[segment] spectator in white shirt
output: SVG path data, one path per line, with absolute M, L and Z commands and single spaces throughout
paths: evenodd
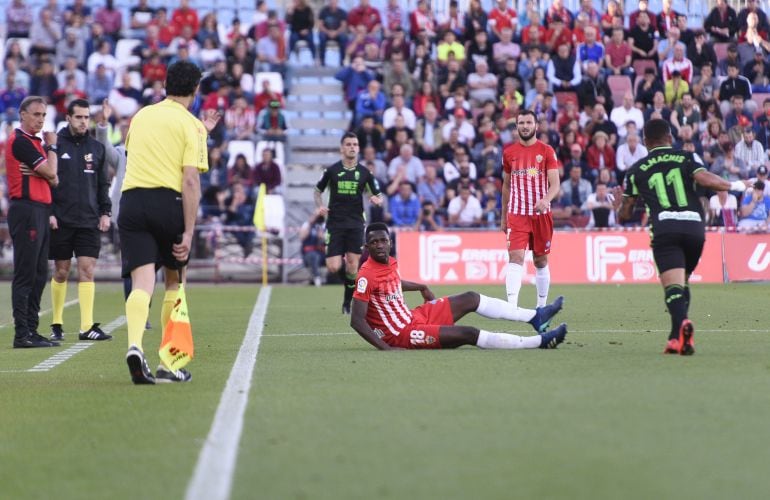
M 460 143 L 472 145 L 475 138 L 476 132 L 474 127 L 466 118 L 466 113 L 464 109 L 458 107 L 453 114 L 454 120 L 450 120 L 442 129 L 443 140 L 448 141 L 452 129 L 457 127 L 458 133 L 458 139 Z
M 478 106 L 488 100 L 495 101 L 497 96 L 498 78 L 493 74 L 489 72 L 489 68 L 486 60 L 481 59 L 476 62 L 475 67 L 476 71 L 468 75 L 467 82 L 469 89 L 469 96 Z
M 405 101 L 403 95 L 393 95 L 393 106 L 384 111 L 382 121 L 384 130 L 387 130 L 395 125 L 396 116 L 403 116 L 405 126 L 411 130 L 415 129 L 417 119 L 415 113 L 410 109 L 405 106 Z
M 590 228 L 614 227 L 616 225 L 615 216 L 615 212 L 613 208 L 613 204 L 614 196 L 609 192 L 607 184 L 603 183 L 597 183 L 595 192 L 588 195 L 586 202 L 582 208 L 590 212 L 590 219 L 587 227 Z
M 627 122 L 632 121 L 636 124 L 637 129 L 641 129 L 644 125 L 644 119 L 642 111 L 634 105 L 634 98 L 631 91 L 627 91 L 623 97 L 623 102 L 622 106 L 615 107 L 610 114 L 610 120 L 614 123 L 617 128 L 619 137 L 621 138 L 625 137 L 627 132 L 625 126 Z
M 112 48 L 110 42 L 104 39 L 100 44 L 98 50 L 91 54 L 88 59 L 87 68 L 89 74 L 95 73 L 98 66 L 103 65 L 108 74 L 113 78 L 121 63 L 110 53 Z
M 743 140 L 738 142 L 735 147 L 735 157 L 742 160 L 750 172 L 755 173 L 760 166 L 764 164 L 767 159 L 764 148 L 760 142 L 755 140 L 755 136 L 753 128 L 750 125 L 743 128 Z
M 479 199 L 474 196 L 472 197 L 469 183 L 460 183 L 458 186 L 459 194 L 449 202 L 447 210 L 449 220 L 449 224 L 455 226 L 468 227 L 479 226 L 483 212 Z
M 397 186 L 401 181 L 405 180 L 415 185 L 424 177 L 425 173 L 424 165 L 421 160 L 413 155 L 413 147 L 409 144 L 403 144 L 400 149 L 400 154 L 391 161 L 388 167 L 388 177 L 391 183 L 396 182 Z
M 641 145 L 639 137 L 636 133 L 629 133 L 625 143 L 618 147 L 616 154 L 616 168 L 619 185 L 621 184 L 626 171 L 635 163 L 639 160 L 647 156 L 648 152 L 645 146 Z

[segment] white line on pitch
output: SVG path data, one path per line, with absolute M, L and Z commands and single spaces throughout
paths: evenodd
M 59 365 L 70 359 L 77 354 L 92 346 L 95 342 L 79 342 L 43 361 L 31 369 L 25 370 L 28 372 L 47 372 Z M 102 330 L 106 333 L 110 333 L 126 323 L 126 316 L 120 316 L 106 325 Z
M 64 308 L 66 308 L 73 305 L 78 303 L 79 299 L 74 299 L 64 303 Z M 41 317 L 46 314 L 47 314 L 53 311 L 50 308 L 45 310 L 38 313 L 38 316 Z M 10 322 L 2 324 L 0 324 L 0 328 L 4 328 L 8 326 L 13 325 L 13 321 Z
M 654 333 L 667 332 L 670 330 L 656 329 L 652 330 L 630 329 L 616 329 L 614 330 L 569 330 L 569 333 L 589 334 L 594 333 Z M 266 334 L 262 337 L 296 337 L 311 336 L 315 337 L 326 336 L 338 336 L 357 335 L 357 332 L 328 332 L 324 333 L 296 333 L 274 334 Z M 770 333 L 769 329 L 696 329 L 700 333 Z M 511 331 L 510 333 L 518 334 L 521 333 L 528 333 L 525 331 Z
M 193 476 L 188 484 L 185 500 L 224 500 L 229 498 L 236 465 L 237 454 L 255 365 L 264 326 L 264 322 L 271 293 L 271 286 L 261 288 L 250 318 L 245 335 L 220 400 L 214 420 L 198 459 Z

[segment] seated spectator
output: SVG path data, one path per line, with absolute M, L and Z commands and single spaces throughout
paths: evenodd
M 392 196 L 389 201 L 389 209 L 393 226 L 398 227 L 415 227 L 421 210 L 421 205 L 416 195 L 413 191 L 412 184 L 406 180 L 402 180 L 398 185 L 398 193 Z
M 626 139 L 626 142 L 618 147 L 616 154 L 616 174 L 618 178 L 618 183 L 622 184 L 625 173 L 631 166 L 639 160 L 647 156 L 648 152 L 645 146 L 640 143 L 639 136 L 635 133 L 629 133 Z
M 502 161 L 502 148 L 498 142 L 499 136 L 492 130 L 488 130 L 483 133 L 483 140 L 474 146 L 471 156 L 475 165 L 480 169 L 485 172 L 491 167 L 495 175 L 501 175 Z
M 721 106 L 723 115 L 727 113 L 725 103 L 731 101 L 734 95 L 738 95 L 742 97 L 744 102 L 751 98 L 751 84 L 747 78 L 739 74 L 740 69 L 737 62 L 735 63 L 729 63 L 727 67 L 727 78 L 721 84 L 719 90 L 719 100 L 723 103 Z
M 232 194 L 225 202 L 227 209 L 225 224 L 227 226 L 252 226 L 253 212 L 254 202 L 250 200 L 246 188 L 242 182 L 235 182 L 230 189 Z M 248 257 L 251 253 L 253 249 L 253 243 L 254 233 L 250 231 L 245 231 L 239 229 L 232 232 L 236 240 L 243 250 L 243 256 Z
M 752 126 L 746 126 L 743 130 L 743 135 L 742 140 L 737 143 L 735 147 L 735 154 L 737 158 L 743 161 L 750 173 L 755 173 L 758 168 L 764 165 L 768 158 L 763 146 L 755 138 L 755 132 Z
M 449 202 L 447 210 L 449 225 L 457 227 L 477 227 L 480 225 L 483 212 L 479 199 L 471 194 L 470 182 L 460 182 L 458 185 L 458 194 Z
M 140 89 L 133 86 L 131 80 L 131 75 L 128 73 L 123 73 L 120 86 L 112 89 L 108 97 L 108 101 L 113 108 L 117 117 L 131 117 L 137 112 L 141 105 L 142 101 L 142 93 Z
M 394 125 L 385 131 L 385 145 L 386 149 L 390 149 L 394 147 L 396 141 L 396 137 L 402 134 L 406 134 L 407 138 L 407 143 L 411 145 L 414 143 L 414 132 L 405 125 L 404 118 L 401 116 L 397 116 Z
M 325 217 L 317 210 L 312 212 L 309 219 L 303 223 L 299 231 L 299 237 L 301 241 L 301 249 L 304 266 L 310 271 L 313 284 L 317 287 L 322 286 L 322 279 L 320 274 L 320 270 L 325 261 Z
M 664 62 L 673 58 L 675 50 L 678 48 L 682 50 L 682 54 L 686 53 L 687 47 L 680 39 L 681 33 L 677 26 L 672 26 L 670 30 L 665 34 L 661 33 L 661 38 L 658 43 L 658 59 L 660 64 L 663 64 Z
M 439 88 L 439 92 L 442 98 L 448 99 L 452 95 L 456 94 L 460 89 L 464 88 L 467 82 L 467 76 L 465 71 L 457 60 L 453 59 L 450 59 L 446 67 L 441 70 L 438 80 Z M 448 105 L 445 105 L 445 110 L 449 111 Z
M 284 100 L 281 93 L 271 89 L 271 85 L 269 79 L 262 80 L 262 91 L 254 96 L 254 104 L 255 112 L 260 113 L 271 101 L 278 101 L 282 108 L 284 104 Z
M 363 58 L 365 67 L 374 74 L 377 78 L 381 80 L 384 78 L 383 71 L 383 66 L 384 62 L 380 55 L 379 45 L 375 42 L 369 42 L 364 48 Z
M 446 187 L 443 181 L 438 175 L 436 166 L 432 164 L 426 164 L 424 168 L 425 174 L 423 178 L 417 183 L 417 191 L 418 197 L 422 203 L 427 201 L 432 203 L 436 207 L 440 207 L 444 205 L 446 191 Z
M 14 82 L 14 75 L 6 75 L 6 86 L 5 90 L 0 91 L 0 122 L 4 121 L 10 124 L 20 120 L 19 115 L 20 104 L 27 95 L 26 89 L 15 87 Z
M 365 25 L 360 25 L 351 29 L 352 37 L 345 50 L 345 55 L 352 60 L 356 57 L 364 57 L 366 48 L 369 45 L 377 43 L 376 39 L 368 34 Z
M 461 63 L 465 61 L 466 57 L 465 48 L 462 44 L 457 41 L 455 33 L 450 30 L 445 32 L 442 41 L 437 46 L 437 58 L 440 65 L 447 65 L 450 53 L 454 55 L 454 59 Z
M 215 48 L 222 48 L 222 42 L 220 39 L 217 24 L 217 19 L 214 12 L 210 12 L 205 14 L 201 23 L 201 26 L 196 36 L 197 41 L 203 46 L 204 46 L 207 39 L 211 40 Z
M 707 42 L 705 33 L 701 28 L 695 32 L 694 39 L 688 44 L 686 57 L 692 62 L 695 76 L 696 75 L 700 74 L 700 69 L 706 64 L 710 64 L 712 67 L 717 65 L 717 60 L 715 52 L 712 46 Z
M 120 67 L 120 62 L 111 54 L 112 47 L 110 43 L 105 40 L 98 47 L 98 51 L 95 52 L 88 57 L 87 70 L 89 74 L 94 73 L 100 65 L 104 67 L 107 73 L 110 77 L 114 78 L 116 72 Z
M 421 210 L 418 216 L 418 219 L 415 225 L 415 228 L 420 231 L 439 231 L 443 226 L 443 222 L 442 218 L 438 212 L 435 204 L 429 200 L 421 202 Z
M 339 66 L 343 65 L 344 58 L 348 41 L 347 26 L 347 12 L 338 6 L 340 0 L 329 0 L 328 4 L 323 7 L 319 14 L 318 30 L 319 32 L 319 54 L 321 65 L 325 66 L 325 57 L 328 41 L 334 41 L 338 44 L 339 62 Z
M 230 70 L 237 64 L 241 65 L 245 74 L 254 74 L 258 69 L 261 71 L 275 71 L 280 73 L 284 81 L 284 92 L 288 94 L 291 80 L 286 78 L 286 56 L 280 39 L 275 46 L 271 42 L 267 43 L 269 47 L 277 46 L 278 50 L 275 54 L 269 56 L 263 61 L 258 61 L 255 53 L 244 38 L 239 38 L 235 40 L 231 53 L 227 54 L 227 65 Z
M 454 120 L 451 120 L 443 126 L 442 133 L 444 141 L 448 140 L 452 129 L 457 129 L 458 133 L 458 140 L 462 143 L 473 144 L 476 132 L 474 127 L 466 118 L 466 111 L 461 108 L 455 110 L 453 113 Z
M 165 83 L 167 68 L 166 64 L 162 60 L 160 55 L 156 52 L 154 52 L 149 59 L 142 65 L 142 79 L 145 87 L 151 87 L 155 81 Z
M 359 26 L 364 26 L 366 34 L 374 36 L 379 36 L 382 30 L 382 20 L 380 12 L 375 8 L 371 6 L 369 0 L 359 0 L 359 4 L 349 11 L 347 21 L 350 28 L 354 30 Z
M 285 141 L 286 137 L 287 123 L 285 117 L 282 112 L 280 102 L 275 100 L 270 102 L 268 108 L 262 110 L 257 117 L 257 133 L 261 135 L 260 140 Z
M 634 98 L 630 90 L 624 94 L 622 105 L 614 108 L 610 115 L 610 119 L 615 125 L 618 131 L 618 136 L 621 138 L 625 138 L 626 133 L 625 124 L 630 121 L 634 122 L 638 130 L 644 126 L 644 119 L 642 111 L 638 108 L 634 106 Z
M 354 130 L 358 138 L 361 151 L 365 151 L 366 147 L 371 147 L 377 152 L 382 152 L 385 147 L 384 139 L 382 133 L 379 128 L 375 126 L 375 120 L 372 115 L 366 114 L 361 117 L 361 124 Z
M 116 40 L 121 37 L 122 20 L 123 16 L 120 10 L 114 8 L 114 4 L 113 0 L 106 0 L 105 5 L 97 10 L 94 15 L 94 21 L 103 26 L 105 34 Z
M 593 134 L 592 143 L 588 148 L 586 152 L 586 160 L 593 180 L 598 176 L 598 170 L 602 168 L 607 168 L 611 170 L 615 170 L 615 151 L 609 143 L 609 137 L 604 131 L 598 131 Z
M 387 171 L 388 167 L 383 160 L 377 157 L 377 150 L 371 145 L 366 145 L 360 149 L 364 152 L 363 153 L 361 162 L 368 167 L 371 165 L 370 170 L 381 186 L 387 186 L 387 177 L 388 179 Z
M 575 55 L 571 54 L 569 44 L 563 43 L 558 46 L 557 54 L 549 60 L 548 65 L 547 74 L 548 80 L 551 84 L 554 91 L 576 91 L 582 80 L 582 72 L 580 64 Z
M 692 81 L 694 73 L 693 63 L 684 56 L 685 50 L 682 46 L 678 45 L 673 50 L 673 54 L 671 58 L 663 62 L 663 66 L 662 73 L 664 84 L 673 78 L 675 72 L 678 72 L 684 81 L 689 85 Z
M 256 164 L 253 170 L 251 178 L 251 185 L 255 190 L 262 184 L 266 184 L 266 190 L 268 194 L 276 194 L 280 193 L 281 189 L 282 178 L 280 166 L 274 160 L 274 151 L 268 147 L 262 150 L 262 157 L 260 162 Z
M 684 125 L 690 125 L 695 128 L 699 127 L 701 123 L 701 116 L 691 92 L 682 96 L 680 104 L 676 106 L 671 115 L 671 123 L 677 131 Z M 638 127 L 640 130 L 641 126 Z
M 475 164 L 471 162 L 469 156 L 463 152 L 458 151 L 455 160 L 453 164 L 445 163 L 444 174 L 452 180 L 447 181 L 447 193 L 448 197 L 453 197 L 458 193 L 460 184 L 464 183 L 469 185 L 472 193 L 475 197 L 480 191 L 480 185 L 477 181 L 478 174 L 478 170 Z M 453 166 L 457 171 L 452 171 Z
M 356 101 L 353 128 L 360 126 L 364 118 L 372 118 L 378 124 L 382 124 L 382 120 L 386 105 L 386 96 L 380 89 L 380 83 L 376 80 L 371 80 L 367 86 L 367 90 L 358 94 Z
M 665 90 L 661 81 L 656 76 L 655 69 L 649 67 L 645 69 L 642 80 L 637 84 L 635 101 L 643 107 L 651 107 L 653 104 L 653 99 L 656 93 L 659 92 L 664 95 Z
M 753 55 L 753 59 L 744 65 L 742 73 L 749 81 L 751 85 L 752 92 L 767 92 L 770 88 L 768 82 L 770 79 L 770 66 L 768 66 L 764 58 L 764 53 L 761 51 L 756 51 Z
M 406 106 L 403 92 L 396 91 L 392 97 L 392 106 L 384 111 L 382 117 L 382 122 L 383 128 L 387 129 L 394 126 L 396 117 L 399 116 L 403 117 L 405 126 L 411 130 L 414 130 L 416 123 L 416 116 L 414 112 Z
M 725 128 L 728 132 L 733 143 L 736 144 L 742 139 L 743 129 L 748 126 L 753 126 L 753 116 L 748 110 L 744 109 L 744 101 L 741 96 L 736 95 L 731 98 L 732 110 L 725 114 L 724 118 Z
M 482 186 L 482 197 L 480 201 L 482 208 L 482 225 L 487 228 L 492 229 L 498 229 L 500 224 L 502 205 L 502 198 L 500 190 L 496 188 L 496 183 L 488 182 Z
M 294 52 L 298 42 L 302 40 L 306 42 L 314 60 L 316 59 L 316 53 L 313 32 L 315 21 L 313 9 L 308 5 L 305 0 L 294 0 L 293 4 L 288 6 L 286 16 L 286 21 L 290 28 L 290 42 L 289 51 Z
M 633 60 L 650 60 L 658 62 L 658 42 L 655 33 L 655 28 L 651 23 L 651 17 L 647 11 L 643 10 L 638 12 L 635 24 L 632 20 L 629 24 L 630 29 L 629 36 L 629 43 L 631 47 Z M 641 9 L 643 3 L 646 8 L 646 0 L 641 0 L 639 4 Z
M 386 148 L 382 159 L 388 164 L 395 158 L 401 154 L 401 147 L 404 145 L 412 145 L 412 141 L 408 133 L 407 129 L 403 128 L 404 129 L 395 129 L 395 136 L 393 141 L 386 141 Z
M 227 131 L 226 136 L 226 140 L 246 140 L 253 141 L 257 138 L 255 134 L 256 128 L 256 112 L 248 103 L 244 97 L 237 97 L 224 114 L 224 124 Z
M 585 42 L 578 45 L 576 51 L 578 60 L 581 65 L 583 70 L 585 71 L 588 61 L 592 61 L 601 67 L 604 65 L 605 59 L 605 49 L 603 45 L 597 41 L 597 31 L 595 27 L 590 26 L 585 29 Z M 630 50 L 629 52 L 629 60 L 630 58 Z
M 664 89 L 665 101 L 668 106 L 672 108 L 680 104 L 683 96 L 691 91 L 688 82 L 683 79 L 681 74 L 678 70 L 674 70 L 671 74 L 671 78 L 664 83 Z
M 436 105 L 432 103 L 428 103 L 425 108 L 425 113 L 424 117 L 418 120 L 415 130 L 415 142 L 417 149 L 417 155 L 422 159 L 427 159 L 434 160 L 439 158 L 439 151 L 443 143 L 441 123 L 438 114 Z
M 458 87 L 455 91 L 452 96 L 445 100 L 443 107 L 446 117 L 451 117 L 456 109 L 463 109 L 466 113 L 466 117 L 471 113 L 472 107 L 471 102 L 466 97 L 465 87 Z
M 564 216 L 569 217 L 573 215 L 580 215 L 583 207 L 593 190 L 590 182 L 582 177 L 582 171 L 578 165 L 573 165 L 569 171 L 569 178 L 561 183 L 561 194 L 559 204 L 564 211 Z
M 548 28 L 542 41 L 550 53 L 555 53 L 560 45 L 567 45 L 567 49 L 569 53 L 572 53 L 572 49 L 573 35 L 572 31 L 569 27 L 571 23 L 558 18 L 547 24 Z M 530 39 L 529 44 L 534 43 Z
M 468 75 L 467 81 L 468 85 L 470 99 L 479 107 L 482 103 L 488 100 L 494 100 L 497 95 L 497 89 L 498 83 L 497 76 L 489 72 L 488 64 L 485 61 L 481 60 L 476 63 L 476 71 Z
M 467 54 L 467 65 L 470 71 L 478 61 L 482 60 L 486 61 L 489 67 L 494 67 L 493 45 L 490 43 L 488 35 L 486 31 L 481 30 L 476 32 L 475 36 L 469 43 Z
M 645 121 L 648 121 L 653 118 L 660 118 L 670 122 L 671 109 L 666 104 L 666 99 L 663 91 L 656 91 L 653 96 L 652 104 L 644 111 Z M 673 82 L 669 82 L 673 86 Z
M 624 38 L 624 30 L 621 28 L 613 28 L 610 42 L 606 45 L 606 53 L 604 57 L 605 71 L 607 75 L 625 75 L 631 77 L 635 76 L 632 66 L 632 52 L 628 43 Z
M 402 91 L 406 102 L 411 102 L 414 95 L 414 86 L 412 78 L 408 71 L 404 60 L 400 54 L 396 54 L 386 66 L 384 72 L 383 87 L 392 100 L 392 94 L 398 87 Z
M 768 224 L 770 224 L 770 196 L 764 195 L 765 186 L 764 182 L 758 180 L 754 184 L 752 193 L 744 195 L 741 205 L 741 219 L 738 224 L 738 230 L 747 233 L 764 233 L 768 231 Z
M 717 0 L 715 5 L 709 13 L 704 23 L 705 29 L 714 41 L 723 43 L 728 42 L 735 37 L 738 29 L 737 18 L 737 13 L 730 5 L 729 7 L 727 0 Z
M 30 34 L 30 30 L 33 20 L 33 13 L 29 6 L 25 5 L 24 0 L 12 0 L 5 9 L 5 14 L 7 26 L 6 28 L 8 38 L 28 38 Z
M 201 48 L 199 52 L 199 57 L 204 70 L 211 70 L 218 61 L 225 61 L 225 55 L 221 48 L 216 47 L 213 39 L 209 37 L 210 38 L 205 38 L 201 44 Z
M 157 53 L 164 57 L 167 55 L 168 51 L 167 49 L 168 45 L 160 40 L 159 35 L 159 30 L 157 26 L 151 25 L 146 30 L 146 34 L 143 39 L 143 42 L 133 49 L 133 55 L 140 57 L 143 61 L 149 59 L 153 53 Z
M 56 43 L 55 56 L 56 65 L 60 67 L 66 66 L 67 60 L 71 58 L 75 60 L 75 67 L 82 66 L 85 61 L 85 45 L 76 28 L 70 27 L 65 30 L 65 36 Z
M 509 28 L 503 28 L 499 40 L 492 45 L 492 52 L 495 65 L 494 67 L 501 68 L 505 65 L 505 61 L 509 59 L 518 59 L 521 55 L 521 48 L 517 43 L 513 42 L 513 30 Z
M 279 72 L 284 78 L 285 83 L 286 81 L 287 58 L 288 56 L 284 39 L 283 34 L 280 30 L 279 25 L 274 23 L 269 26 L 268 35 L 259 39 L 256 46 L 257 62 L 261 71 Z M 246 70 L 246 65 L 243 69 Z
M 413 147 L 409 144 L 403 144 L 400 148 L 400 154 L 396 157 L 392 159 L 388 167 L 388 178 L 391 183 L 398 181 L 398 185 L 404 180 L 416 186 L 419 181 L 425 174 L 425 169 L 421 160 L 413 155 Z
M 724 150 L 723 154 L 716 157 L 710 169 L 711 172 L 731 182 L 737 180 L 749 179 L 749 169 L 741 159 L 735 156 L 735 149 L 732 142 L 727 142 L 721 146 Z
M 54 93 L 58 87 L 58 83 L 54 71 L 53 65 L 49 59 L 45 58 L 40 61 L 38 69 L 34 72 L 30 82 L 30 95 L 35 95 L 44 97 L 49 103 Z
M 613 195 L 609 192 L 607 184 L 603 183 L 597 183 L 595 192 L 588 195 L 588 197 L 584 205 L 584 209 L 590 212 L 590 219 L 587 228 L 605 228 L 616 226 L 615 216 L 615 212 L 613 208 Z
M 229 83 L 225 83 L 218 87 L 217 91 L 207 95 L 203 101 L 202 106 L 202 111 L 207 111 L 211 110 L 220 112 L 223 116 L 227 109 L 231 106 L 231 87 Z
M 385 61 L 392 61 L 399 57 L 401 61 L 405 61 L 409 60 L 411 53 L 411 47 L 410 42 L 406 39 L 405 32 L 399 25 L 397 28 L 392 31 L 390 36 L 384 40 L 381 49 L 381 59 Z
M 186 28 L 193 32 L 193 36 L 197 34 L 200 24 L 197 11 L 189 6 L 189 0 L 180 0 L 178 8 L 173 11 L 171 18 L 171 22 L 176 28 L 177 32 L 181 32 Z
M 163 86 L 164 82 L 160 81 L 154 81 L 152 86 L 144 90 L 143 94 L 143 105 L 145 106 L 158 103 L 165 99 L 165 90 Z
M 734 228 L 737 222 L 737 213 L 738 209 L 736 196 L 726 191 L 717 191 L 709 200 L 709 209 L 707 225 L 712 226 Z
M 585 125 L 583 131 L 588 137 L 593 138 L 598 131 L 604 132 L 607 137 L 607 141 L 610 146 L 617 144 L 618 130 L 614 123 L 608 119 L 605 108 L 601 104 L 597 104 L 592 108 L 589 121 Z M 587 158 L 589 165 L 591 165 L 591 160 Z M 597 162 L 599 159 L 597 156 L 596 158 Z
M 564 178 L 565 172 L 568 175 L 572 168 L 576 167 L 580 168 L 581 176 L 586 179 L 590 178 L 588 165 L 583 158 L 583 150 L 581 145 L 576 142 L 572 142 L 566 149 L 566 157 L 563 153 L 559 160 L 564 163 L 560 169 L 560 178 Z M 565 139 L 570 135 L 574 138 L 574 131 L 570 134 L 565 134 Z
M 539 68 L 543 70 L 543 76 L 547 70 L 547 59 L 543 57 L 543 54 L 540 46 L 536 45 L 531 45 L 527 47 L 527 57 L 522 59 L 518 65 L 519 75 L 523 82 L 528 82 L 532 80 L 535 73 L 535 69 Z
M 713 66 L 709 63 L 704 63 L 700 68 L 700 75 L 696 75 L 693 80 L 692 92 L 696 100 L 703 105 L 707 102 L 714 101 L 720 86 L 719 81 L 714 75 Z
M 247 161 L 245 155 L 239 153 L 235 158 L 233 165 L 229 169 L 227 173 L 227 184 L 232 185 L 236 183 L 242 184 L 248 193 L 254 187 L 252 183 L 253 175 L 252 168 Z
M 440 110 L 441 106 L 441 102 L 432 83 L 428 81 L 423 81 L 420 88 L 417 92 L 414 97 L 412 108 L 417 118 L 423 118 L 425 111 L 425 107 L 430 103 L 436 110 Z

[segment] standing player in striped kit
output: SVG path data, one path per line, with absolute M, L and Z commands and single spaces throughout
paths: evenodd
M 517 117 L 517 126 L 520 142 L 506 146 L 503 152 L 503 191 L 501 229 L 506 234 L 509 259 L 506 272 L 506 289 L 508 302 L 518 307 L 518 299 L 524 268 L 525 250 L 532 249 L 536 271 L 537 307 L 546 306 L 550 282 L 548 261 L 553 233 L 553 221 L 550 204 L 559 194 L 560 188 L 557 156 L 551 147 L 537 139 L 537 124 L 535 114 L 532 110 L 522 110 Z

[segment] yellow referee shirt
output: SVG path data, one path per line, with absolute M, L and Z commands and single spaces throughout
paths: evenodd
M 126 140 L 127 160 L 126 171 L 122 191 L 138 188 L 168 188 L 181 193 L 183 177 L 183 167 L 196 167 L 201 172 L 208 171 L 207 144 L 207 133 L 202 122 L 191 114 L 182 104 L 166 98 L 159 103 L 142 108 L 132 119 Z

